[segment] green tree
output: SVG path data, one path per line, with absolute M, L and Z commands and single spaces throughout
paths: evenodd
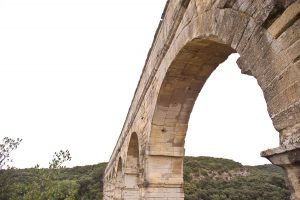
M 65 168 L 64 162 L 71 160 L 71 155 L 68 150 L 64 151 L 55 152 L 52 160 L 49 164 L 49 169 L 40 169 L 39 165 L 37 165 L 31 170 L 35 170 L 35 176 L 33 181 L 25 188 L 24 200 L 71 200 L 75 199 L 79 185 L 74 181 L 69 180 L 61 181 L 57 181 L 59 174 L 59 170 Z
M 22 140 L 23 139 L 17 138 L 16 140 L 8 137 L 4 137 L 2 141 L 2 143 L 0 143 L 0 170 L 6 165 L 10 162 L 12 162 L 12 159 L 10 159 L 10 153 L 18 147 Z

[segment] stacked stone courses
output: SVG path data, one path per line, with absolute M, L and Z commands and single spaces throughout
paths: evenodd
M 262 90 L 266 101 L 269 115 L 275 128 L 279 132 L 280 142 L 279 147 L 263 151 L 261 155 L 267 158 L 274 164 L 282 167 L 286 174 L 286 179 L 292 193 L 291 200 L 300 200 L 300 72 L 300 0 L 169 0 L 166 5 L 145 63 L 143 71 L 122 130 L 105 172 L 104 181 L 104 199 L 126 199 L 130 200 L 145 199 L 153 200 L 162 199 L 184 200 L 183 185 L 183 162 L 185 137 L 188 127 L 189 118 L 198 95 L 210 74 L 234 52 L 240 55 L 237 63 L 242 73 L 255 77 L 259 86 Z

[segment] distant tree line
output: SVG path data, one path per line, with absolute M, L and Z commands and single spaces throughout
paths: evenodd
M 273 165 L 249 166 L 244 166 L 239 163 L 226 159 L 206 157 L 184 157 L 184 191 L 186 200 L 289 200 L 290 194 L 284 180 L 283 172 L 280 168 Z M 65 168 L 64 163 L 72 159 L 68 150 L 55 153 L 47 169 L 41 169 L 38 165 L 32 168 L 26 169 L 18 169 L 10 168 L 0 170 L 0 200 L 98 200 L 102 199 L 103 180 L 104 171 L 107 163 L 69 168 Z M 10 151 L 7 150 L 7 142 L 0 146 L 0 150 L 6 148 L 5 152 L 11 152 L 19 145 L 22 140 L 9 140 L 5 139 L 4 141 L 10 141 L 12 144 Z M 6 155 L 0 152 L 0 155 Z

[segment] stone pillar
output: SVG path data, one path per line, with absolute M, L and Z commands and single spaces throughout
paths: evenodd
M 113 182 L 112 184 L 112 180 L 105 180 L 104 183 L 104 188 L 103 186 L 104 192 L 103 200 L 108 200 L 113 199 L 114 195 L 115 188 Z
M 167 155 L 167 151 L 163 153 L 158 151 L 156 155 L 151 154 L 153 155 L 148 155 L 146 159 L 147 166 L 145 170 L 145 174 L 143 182 L 141 191 L 142 199 L 152 200 L 157 199 L 169 199 L 184 200 L 183 181 L 183 157 L 181 156 Z
M 162 199 L 164 200 L 169 199 L 184 200 L 184 196 L 183 185 L 169 184 L 154 184 L 144 183 L 144 187 L 142 190 L 142 199 L 145 200 L 153 200 Z
M 139 173 L 137 169 L 131 168 L 126 168 L 125 171 L 125 182 L 122 193 L 124 194 L 122 195 L 124 200 L 139 200 L 140 198 L 140 190 L 138 184 L 139 186 Z
M 113 192 L 114 190 L 113 200 L 121 200 L 123 199 L 122 194 L 123 186 L 124 188 L 123 176 L 121 171 L 118 171 L 117 174 L 116 178 L 115 176 L 115 181 L 113 183 Z
M 300 143 L 297 144 L 287 145 L 285 145 L 274 149 L 270 149 L 265 151 L 261 153 L 261 155 L 269 160 L 275 165 L 279 166 L 284 169 L 286 176 L 286 181 L 290 189 L 292 195 L 291 196 L 291 200 L 300 200 Z

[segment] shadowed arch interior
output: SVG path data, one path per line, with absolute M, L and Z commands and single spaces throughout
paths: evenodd
M 123 179 L 123 164 L 121 156 L 118 160 L 118 163 L 116 171 L 116 181 L 114 185 L 113 186 L 114 196 L 113 194 L 113 199 L 122 199 L 122 189 L 124 185 L 124 181 L 122 181 Z
M 127 157 L 126 164 L 126 168 L 134 169 L 138 170 L 139 162 L 139 146 L 137 134 L 134 132 L 133 132 L 130 139 L 128 147 Z
M 121 177 L 122 173 L 122 158 L 120 157 L 118 161 L 118 163 L 116 171 L 116 176 L 119 176 L 120 175 Z
M 172 63 L 167 72 L 160 89 L 151 125 L 151 133 L 149 143 L 150 154 L 149 165 L 151 173 L 148 177 L 149 181 L 151 182 L 158 178 L 165 182 L 171 181 L 179 184 L 183 183 L 182 175 L 185 137 L 188 125 L 189 118 L 198 95 L 204 85 L 206 80 L 219 64 L 226 60 L 229 55 L 235 52 L 231 47 L 213 38 L 209 39 L 195 39 L 187 43 L 180 51 Z M 157 165 L 161 156 L 169 156 L 162 165 L 166 167 L 166 174 L 162 173 L 157 177 L 159 171 L 161 171 L 161 167 Z
M 139 199 L 139 185 L 138 187 L 139 181 L 139 145 L 137 133 L 133 132 L 131 135 L 128 147 L 126 163 L 125 176 L 125 187 L 123 193 L 123 197 L 126 199 Z
M 174 152 L 173 147 L 184 147 L 184 139 L 190 114 L 193 108 L 194 103 L 198 95 L 206 80 L 219 64 L 226 60 L 229 55 L 235 51 L 227 45 L 221 43 L 213 40 L 204 39 L 206 40 L 195 39 L 187 44 L 179 53 L 176 58 L 172 63 L 167 72 L 159 92 L 156 106 L 152 122 L 152 129 L 150 139 L 150 145 L 153 149 L 157 144 L 165 146 L 164 152 Z
M 122 175 L 125 177 L 133 171 L 140 173 L 139 179 L 140 195 L 135 195 L 135 199 L 164 199 L 169 198 L 184 199 L 183 182 L 183 162 L 185 138 L 191 112 L 198 95 L 210 74 L 232 53 L 236 52 L 240 54 L 238 64 L 244 73 L 254 76 L 263 92 L 267 105 L 268 111 L 274 126 L 280 133 L 280 147 L 264 151 L 261 155 L 268 158 L 272 163 L 283 167 L 287 174 L 287 179 L 291 189 L 293 199 L 300 199 L 299 172 L 299 158 L 295 155 L 299 154 L 300 145 L 299 112 L 300 108 L 299 99 L 299 44 L 297 34 L 299 30 L 299 1 L 290 1 L 296 3 L 284 6 L 285 12 L 279 13 L 276 6 L 278 1 L 274 0 L 266 1 L 250 1 L 246 4 L 241 1 L 168 1 L 148 55 L 141 77 L 120 136 L 105 172 L 110 172 L 121 154 L 124 159 Z M 134 143 L 131 139 L 133 130 L 138 132 L 141 159 L 138 166 L 127 164 L 136 152 L 129 148 Z M 115 183 L 115 178 L 106 183 L 104 199 L 111 199 L 112 190 L 107 187 L 110 183 Z M 278 18 L 271 19 L 274 14 L 278 14 Z M 264 26 L 266 21 L 273 25 Z

